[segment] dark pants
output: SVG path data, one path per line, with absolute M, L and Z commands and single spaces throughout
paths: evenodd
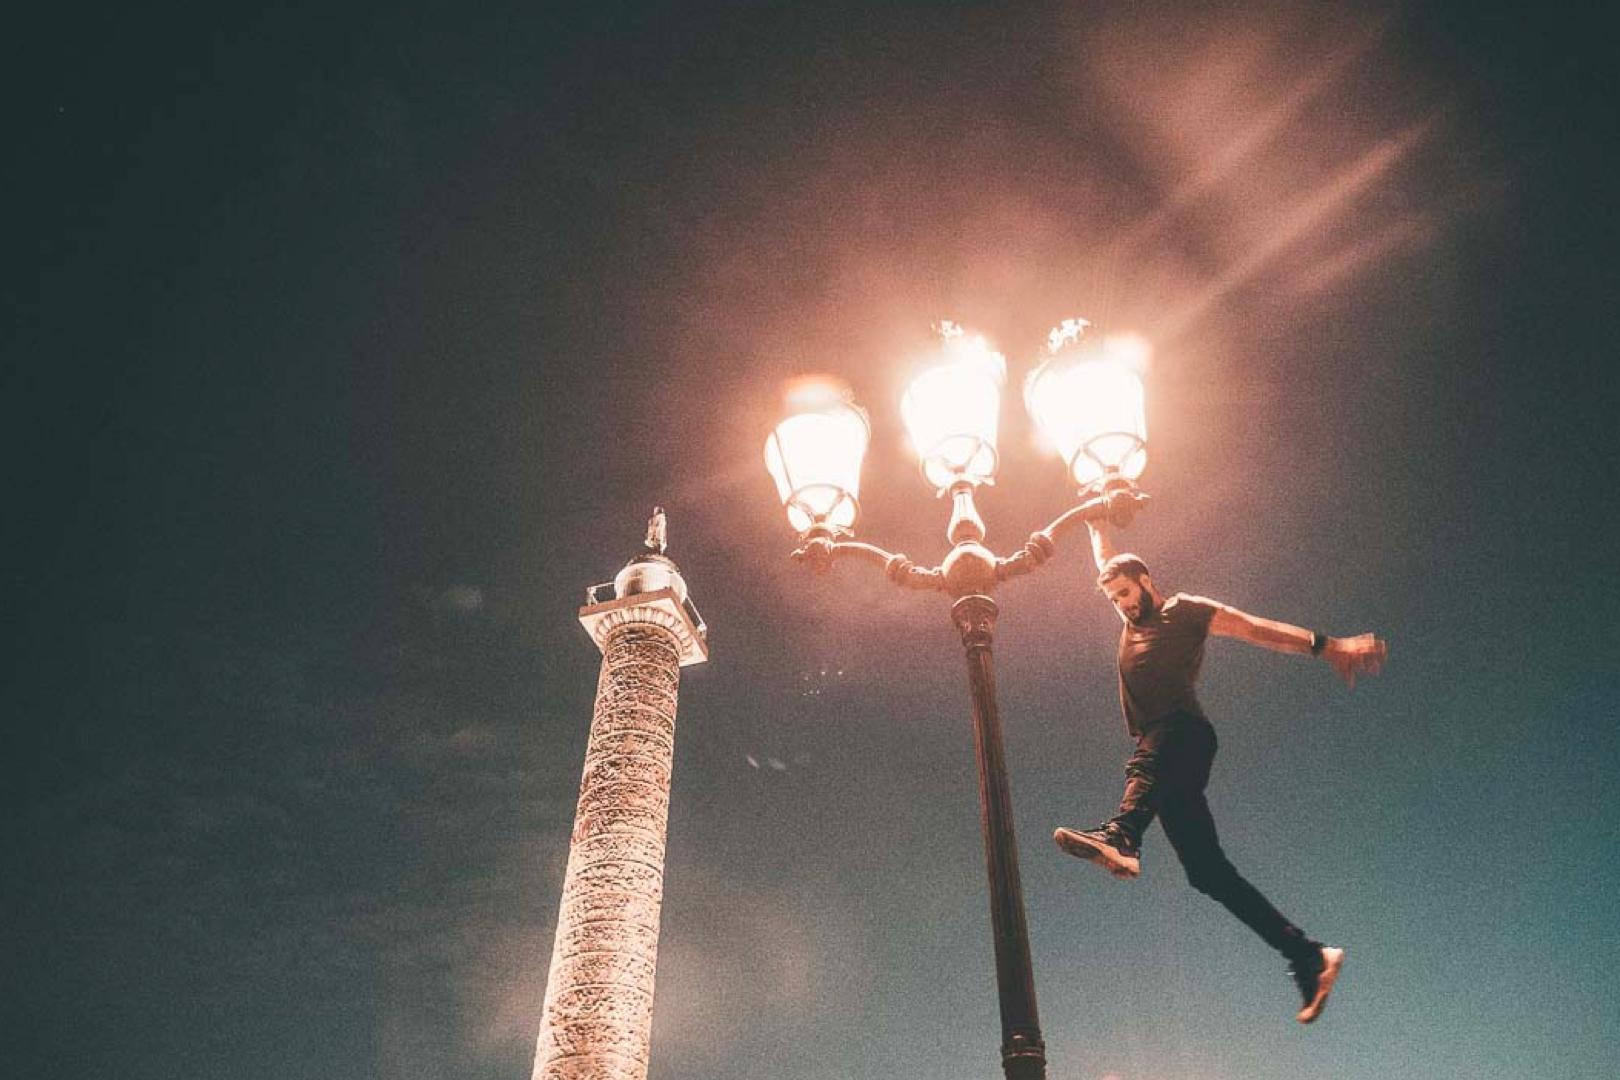
M 1137 842 L 1156 815 L 1194 888 L 1216 900 L 1275 949 L 1292 960 L 1309 954 L 1312 947 L 1305 934 L 1276 910 L 1232 865 L 1221 849 L 1205 792 L 1217 747 L 1214 728 L 1202 717 L 1178 714 L 1151 727 L 1138 738 L 1138 748 L 1126 765 L 1126 789 L 1114 821 Z

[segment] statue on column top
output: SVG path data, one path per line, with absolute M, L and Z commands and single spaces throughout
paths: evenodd
M 660 555 L 664 554 L 667 546 L 667 521 L 664 509 L 660 506 L 655 506 L 653 513 L 648 522 L 647 534 L 644 543 L 648 549 Z

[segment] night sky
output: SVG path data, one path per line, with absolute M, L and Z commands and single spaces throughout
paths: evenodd
M 874 421 L 857 535 L 930 563 L 944 555 L 947 508 L 924 487 L 903 439 L 898 396 L 941 317 L 986 334 L 1008 357 L 1000 478 L 980 505 L 1003 554 L 1071 504 L 1061 466 L 1038 452 L 1018 389 L 1050 327 L 1071 315 L 1150 338 L 1148 510 L 1123 538 L 1166 585 L 1337 634 L 1377 630 L 1392 646 L 1386 673 L 1347 691 L 1321 663 L 1214 642 L 1200 692 L 1223 740 L 1209 795 L 1233 862 L 1293 919 L 1350 955 L 1325 1019 L 1304 1029 L 1280 959 L 1186 880 L 1156 828 L 1138 881 L 1123 885 L 1055 850 L 1054 825 L 1090 826 L 1113 809 L 1128 751 L 1111 665 L 1119 623 L 1097 592 L 1082 536 L 1039 574 L 1005 586 L 995 658 L 1051 1080 L 1610 1077 L 1620 1053 L 1617 556 L 1615 107 L 1611 42 L 1577 17 L 1431 5 L 919 4 L 630 4 L 62 10 L 13 26 L 4 307 L 6 608 L 14 642 L 4 745 L 4 1070 L 10 1077 L 527 1079 L 599 661 L 574 612 L 637 549 L 655 503 L 711 633 L 712 661 L 683 673 L 651 1073 L 653 1080 L 999 1076 L 997 1016 L 965 671 L 944 596 L 898 592 L 863 564 L 815 577 L 786 559 L 795 542 L 760 458 L 790 377 L 820 371 L 848 380 Z

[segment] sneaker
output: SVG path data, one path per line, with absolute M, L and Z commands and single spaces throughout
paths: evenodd
M 1299 989 L 1304 1005 L 1295 1017 L 1301 1024 L 1309 1024 L 1318 1018 L 1324 1009 L 1328 997 L 1343 966 L 1345 954 L 1344 949 L 1317 945 L 1315 954 L 1308 958 L 1294 963 L 1289 969 Z
M 1095 863 L 1121 879 L 1134 878 L 1140 874 L 1140 862 L 1139 847 L 1117 823 L 1108 822 L 1092 830 L 1079 831 L 1061 827 L 1055 830 L 1054 839 L 1060 848 L 1069 854 Z

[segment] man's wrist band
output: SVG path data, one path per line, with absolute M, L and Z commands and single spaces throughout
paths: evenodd
M 1329 640 L 1328 636 L 1318 631 L 1312 631 L 1312 638 L 1310 646 L 1310 653 L 1314 656 L 1319 656 L 1325 648 Z

